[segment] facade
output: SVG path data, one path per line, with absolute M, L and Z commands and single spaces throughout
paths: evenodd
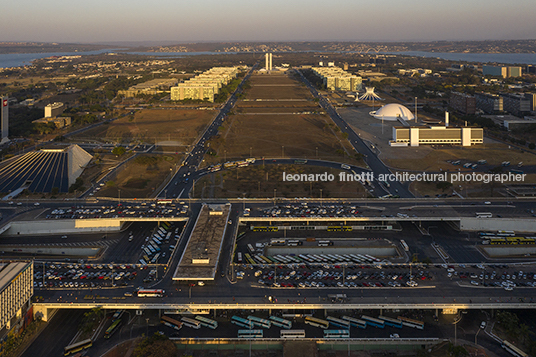
M 238 75 L 238 67 L 216 67 L 204 72 L 184 82 L 178 83 L 178 85 L 171 88 L 171 100 L 175 101 L 188 99 L 197 100 L 201 100 L 210 102 L 214 102 L 215 97 L 223 86 L 227 85 L 230 81 Z
M 328 90 L 332 90 L 333 91 L 337 90 L 346 91 L 357 91 L 362 89 L 362 78 L 351 74 L 345 71 L 338 67 L 313 67 L 312 69 L 314 73 L 322 79 L 324 84 Z
M 482 110 L 484 112 L 488 114 L 493 114 L 497 112 L 503 112 L 504 108 L 503 98 L 501 96 L 487 93 L 475 93 L 476 109 Z
M 464 93 L 455 92 L 451 92 L 450 100 L 449 103 L 450 107 L 454 109 L 460 113 L 467 114 L 476 114 L 476 100 L 474 96 L 471 96 Z
M 530 112 L 532 109 L 532 102 L 530 98 L 524 95 L 520 94 L 500 94 L 503 99 L 504 107 L 504 111 L 516 116 L 521 117 L 525 114 Z
M 5 96 L 0 96 L 1 103 L 0 118 L 1 141 L 3 143 L 9 140 L 8 138 L 9 132 L 9 108 L 8 97 L 4 95 Z
M 54 102 L 56 103 L 49 104 L 45 106 L 44 111 L 44 116 L 45 118 L 56 117 L 60 115 L 64 112 L 64 104 L 60 102 Z
M 118 94 L 123 96 L 126 98 L 130 98 L 140 94 L 151 95 L 162 93 L 165 91 L 169 90 L 169 88 L 177 84 L 178 80 L 174 78 L 160 78 L 137 84 L 133 86 L 126 90 L 122 90 L 118 91 Z
M 272 53 L 266 53 L 265 56 L 265 68 L 267 71 L 271 71 L 272 69 Z
M 71 117 L 65 117 L 61 116 L 59 117 L 53 116 L 55 117 L 46 117 L 32 121 L 32 123 L 44 123 L 42 124 L 54 123 L 56 127 L 56 128 L 60 128 L 71 125 Z
M 487 75 L 498 76 L 503 78 L 516 77 L 521 77 L 522 75 L 522 67 L 510 66 L 490 66 L 484 65 L 483 68 L 483 76 Z
M 390 146 L 409 146 L 432 145 L 454 145 L 469 146 L 483 143 L 483 129 L 471 127 L 457 127 L 435 126 L 426 127 L 416 126 L 411 127 L 393 127 L 393 138 L 390 142 Z
M 33 262 L 15 262 L 4 264 L 0 263 L 0 332 L 4 329 L 10 330 L 13 326 L 26 312 L 30 308 L 31 304 L 30 300 L 33 294 Z

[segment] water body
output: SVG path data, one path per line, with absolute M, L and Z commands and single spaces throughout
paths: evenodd
M 536 54 L 526 53 L 450 53 L 436 52 L 414 51 L 405 51 L 401 52 L 386 52 L 382 54 L 405 55 L 419 57 L 438 58 L 455 61 L 489 63 L 498 62 L 496 63 L 513 64 L 529 64 L 536 65 Z
M 436 52 L 414 51 L 405 51 L 401 52 L 379 52 L 382 54 L 405 55 L 410 56 L 434 58 L 457 61 L 486 63 L 525 64 L 529 64 L 536 65 L 536 54 L 524 53 L 450 53 Z M 104 49 L 95 51 L 81 52 L 63 52 L 45 53 L 13 54 L 0 54 L 0 68 L 16 67 L 31 64 L 33 60 L 54 56 L 77 55 L 90 55 L 111 52 L 116 52 L 121 49 Z M 236 54 L 239 52 L 213 52 L 209 51 L 195 52 L 132 52 L 129 51 L 121 53 L 136 55 L 144 55 L 165 58 L 174 58 L 201 55 Z M 313 51 L 296 51 L 299 52 L 315 52 Z M 341 51 L 334 51 L 339 53 Z

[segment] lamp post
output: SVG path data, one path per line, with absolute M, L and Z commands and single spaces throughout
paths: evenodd
M 284 156 L 284 146 L 282 146 L 282 159 Z
M 324 190 L 320 189 L 320 204 L 322 207 L 322 191 Z

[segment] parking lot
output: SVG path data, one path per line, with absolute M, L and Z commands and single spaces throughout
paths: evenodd
M 130 217 L 134 218 L 139 217 L 167 217 L 171 218 L 178 217 L 186 217 L 188 213 L 189 207 L 185 202 L 172 203 L 165 200 L 161 203 L 149 203 L 143 202 L 138 205 L 126 205 L 119 203 L 116 205 L 104 205 L 100 207 L 77 207 L 59 208 L 53 210 L 44 217 L 47 219 L 90 219 L 107 218 Z

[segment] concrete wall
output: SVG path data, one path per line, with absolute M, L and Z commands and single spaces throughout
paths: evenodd
M 493 218 L 460 217 L 460 229 L 466 231 L 481 231 L 479 230 L 487 231 L 510 230 L 517 232 L 536 232 L 536 219 Z
M 481 246 L 481 249 L 490 256 L 493 257 L 516 256 L 526 256 L 526 255 L 530 256 L 536 254 L 536 246 L 508 246 L 506 247 L 502 246 Z
M 47 220 L 25 221 L 15 221 L 11 222 L 11 227 L 3 234 L 7 236 L 26 235 L 40 236 L 38 235 L 53 235 L 75 233 L 75 234 L 86 233 L 111 232 L 120 231 L 122 224 L 122 222 L 118 220 L 108 220 L 104 219 L 100 220 L 88 220 Z
M 13 252 L 22 253 L 27 253 L 37 255 L 47 255 L 70 256 L 74 256 L 87 257 L 91 258 L 96 257 L 101 249 L 100 247 L 51 247 L 47 246 L 39 247 L 31 246 L 33 247 L 25 247 L 17 246 L 8 245 L 4 246 L 0 246 L 0 251 L 4 251 L 7 253 Z

